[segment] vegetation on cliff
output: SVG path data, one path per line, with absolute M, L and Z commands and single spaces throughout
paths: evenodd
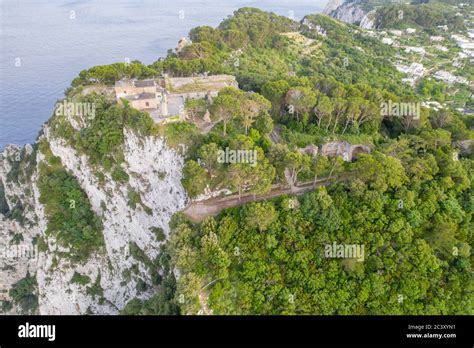
M 40 203 L 44 205 L 48 222 L 44 240 L 51 236 L 55 237 L 58 245 L 70 251 L 63 253 L 64 256 L 80 262 L 88 259 L 92 252 L 97 252 L 104 244 L 102 232 L 103 228 L 99 217 L 94 214 L 87 196 L 78 183 L 76 178 L 63 167 L 60 159 L 52 154 L 47 143 L 44 139 L 39 145 L 39 149 L 46 159 L 39 164 L 39 175 L 38 186 L 40 193 Z

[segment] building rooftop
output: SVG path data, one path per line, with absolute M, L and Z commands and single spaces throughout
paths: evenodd
M 168 98 L 168 113 L 173 116 L 176 115 L 180 115 L 184 109 L 184 105 L 185 101 L 184 97 L 179 95 L 170 95 Z
M 152 87 L 156 85 L 155 81 L 150 79 L 148 80 L 135 80 L 134 83 L 135 87 Z
M 142 100 L 151 99 L 155 99 L 156 97 L 155 93 L 140 93 L 142 94 L 131 95 L 124 97 L 128 100 Z
M 133 81 L 129 80 L 119 80 L 115 82 L 115 87 L 128 87 L 132 86 Z
M 145 80 L 135 80 L 123 79 L 125 80 L 120 80 L 115 82 L 115 86 L 118 87 L 130 87 L 132 86 L 140 88 L 147 87 L 152 87 L 156 85 L 156 84 L 155 80 L 151 79 Z

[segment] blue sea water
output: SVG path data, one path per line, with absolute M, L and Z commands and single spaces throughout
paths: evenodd
M 321 12 L 328 0 L 126 0 L 0 0 L 0 150 L 8 143 L 22 144 L 34 142 L 42 124 L 51 116 L 55 102 L 63 96 L 64 91 L 81 70 L 94 66 L 137 59 L 148 65 L 165 54 L 169 48 L 174 48 L 181 37 L 186 36 L 191 28 L 201 25 L 216 26 L 223 19 L 239 8 L 249 6 L 300 19 L 307 14 Z

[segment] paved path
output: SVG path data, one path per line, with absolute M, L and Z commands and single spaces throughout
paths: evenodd
M 271 141 L 275 144 L 280 142 L 281 136 L 281 127 L 277 126 L 275 126 L 269 136 L 270 136 Z
M 240 199 L 239 199 L 238 195 L 232 195 L 221 197 L 216 197 L 203 201 L 191 203 L 183 212 L 194 222 L 199 222 L 203 220 L 208 216 L 217 216 L 221 210 L 242 205 L 250 202 L 266 200 L 287 194 L 295 195 L 299 195 L 312 190 L 316 187 L 322 186 L 326 186 L 334 182 L 331 178 L 327 178 L 318 180 L 315 187 L 313 182 L 304 183 L 294 187 L 293 190 L 290 188 L 276 188 L 268 193 L 254 197 L 252 194 L 248 194 L 242 195 Z

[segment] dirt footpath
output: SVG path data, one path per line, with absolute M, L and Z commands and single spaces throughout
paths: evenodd
M 208 216 L 217 216 L 221 210 L 242 205 L 250 202 L 266 200 L 287 194 L 290 195 L 298 195 L 315 189 L 315 187 L 326 186 L 333 182 L 333 181 L 328 178 L 317 181 L 315 186 L 313 182 L 301 184 L 292 188 L 275 189 L 265 194 L 255 196 L 251 194 L 242 195 L 240 199 L 239 199 L 238 195 L 231 195 L 223 197 L 216 197 L 203 201 L 191 203 L 183 212 L 194 222 L 200 222 Z

